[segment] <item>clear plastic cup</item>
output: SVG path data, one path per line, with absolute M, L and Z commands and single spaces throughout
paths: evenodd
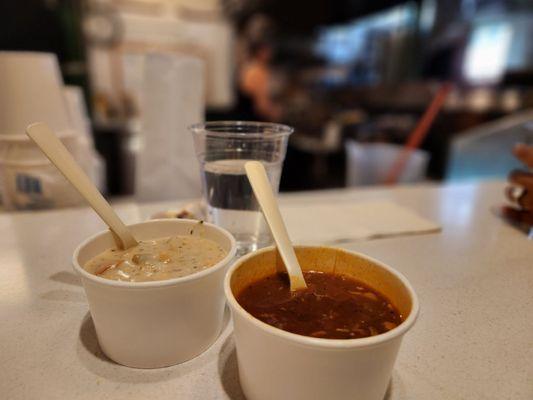
M 272 238 L 247 178 L 244 167 L 245 161 L 254 160 L 262 162 L 268 174 L 273 190 L 277 193 L 289 136 L 293 130 L 290 126 L 271 123 L 234 121 L 222 121 L 194 125 L 190 128 L 194 137 L 196 154 L 200 163 L 204 198 L 207 204 L 207 220 L 224 228 L 233 234 L 237 242 L 238 254 L 243 254 L 271 244 Z

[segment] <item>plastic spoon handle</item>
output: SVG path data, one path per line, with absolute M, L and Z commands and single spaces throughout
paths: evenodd
M 138 244 L 136 240 L 128 229 L 109 204 L 80 167 L 76 162 L 70 153 L 52 131 L 45 123 L 40 122 L 29 125 L 26 130 L 27 134 L 66 178 L 71 183 L 115 234 L 119 241 L 122 248 L 126 249 Z
M 259 161 L 250 161 L 245 163 L 245 169 L 249 180 L 255 195 L 261 207 L 262 211 L 269 226 L 288 273 L 290 281 L 290 290 L 293 291 L 307 288 L 302 272 L 280 212 L 276 199 L 273 192 L 264 167 Z

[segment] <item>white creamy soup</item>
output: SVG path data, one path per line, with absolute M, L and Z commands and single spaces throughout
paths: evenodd
M 186 276 L 206 269 L 214 265 L 223 259 L 228 253 L 219 245 L 211 240 L 191 235 L 181 235 L 150 240 L 140 241 L 138 245 L 126 250 L 109 249 L 90 260 L 83 268 L 90 273 L 108 279 L 121 281 L 138 282 L 164 280 Z

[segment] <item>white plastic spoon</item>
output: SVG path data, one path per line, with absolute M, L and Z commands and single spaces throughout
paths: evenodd
M 264 167 L 259 161 L 250 161 L 245 163 L 245 169 L 249 180 L 255 195 L 260 205 L 266 220 L 269 226 L 288 273 L 290 281 L 290 290 L 294 291 L 307 288 L 302 271 L 296 256 L 286 228 Z
M 131 233 L 109 204 L 80 167 L 76 162 L 70 153 L 52 131 L 45 123 L 39 122 L 29 125 L 26 129 L 27 134 L 66 178 L 77 190 L 114 233 L 120 247 L 126 249 L 139 244 Z

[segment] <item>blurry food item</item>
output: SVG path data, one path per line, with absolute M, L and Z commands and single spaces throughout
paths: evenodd
M 187 219 L 194 219 L 194 215 L 188 211 L 187 210 L 183 210 L 179 212 L 175 215 L 176 218 Z
M 107 279 L 132 282 L 155 281 L 177 278 L 185 276 L 201 271 L 214 265 L 223 259 L 226 255 L 226 251 L 219 245 L 213 241 L 193 235 L 193 229 L 190 235 L 185 235 L 166 237 L 153 240 L 140 241 L 138 245 L 125 250 L 121 250 L 114 248 L 107 250 L 90 260 L 84 267 L 88 272 Z
M 333 339 L 352 339 L 372 336 L 387 332 L 402 323 L 403 319 L 399 312 L 387 298 L 371 287 L 349 276 L 315 271 L 308 271 L 303 273 L 309 288 L 290 293 L 289 281 L 285 274 L 272 275 L 250 284 L 237 295 L 237 300 L 242 307 L 256 318 L 270 325 L 286 331 L 306 336 Z
M 197 218 L 194 214 L 189 211 L 183 209 L 178 211 L 174 210 L 163 211 L 156 213 L 152 215 L 152 219 L 169 218 L 190 219 L 197 219 Z
M 156 213 L 151 216 L 151 219 L 170 218 L 188 219 L 205 220 L 206 216 L 205 203 L 200 201 L 196 201 L 187 204 L 182 208 L 178 210 L 171 210 L 161 211 Z

